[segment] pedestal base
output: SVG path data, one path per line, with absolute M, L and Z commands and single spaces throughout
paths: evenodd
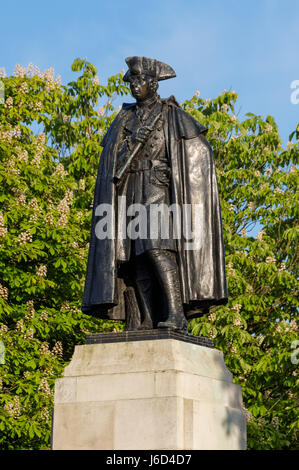
M 232 383 L 232 375 L 225 366 L 222 352 L 201 345 L 171 337 L 157 339 L 133 340 L 128 339 L 128 333 L 123 333 L 124 341 L 105 342 L 109 336 L 101 335 L 103 342 L 76 346 L 72 360 L 65 370 L 63 378 L 56 380 L 52 434 L 52 449 L 127 450 L 237 449 L 246 449 L 246 418 L 242 408 L 241 388 Z M 92 343 L 90 336 L 88 342 Z

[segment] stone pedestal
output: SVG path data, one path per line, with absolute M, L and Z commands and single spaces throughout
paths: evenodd
M 246 449 L 246 419 L 242 407 L 241 387 L 232 384 L 232 375 L 225 366 L 222 352 L 212 348 L 209 340 L 192 337 L 168 331 L 151 330 L 145 334 L 123 333 L 92 335 L 87 340 L 90 344 L 76 346 L 72 360 L 65 370 L 63 378 L 56 380 L 52 434 L 52 449 L 162 450 L 201 449 Z

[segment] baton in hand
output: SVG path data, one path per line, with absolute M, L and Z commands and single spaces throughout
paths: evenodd
M 144 144 L 143 142 L 138 142 L 134 148 L 131 154 L 128 158 L 126 162 L 116 173 L 113 179 L 113 182 L 117 184 L 119 183 L 123 176 L 126 172 L 131 164 L 131 163 L 136 155 Z M 149 129 L 151 133 L 154 129 L 155 124 L 157 123 L 161 115 L 160 113 L 156 115 L 151 124 L 151 126 L 147 126 Z

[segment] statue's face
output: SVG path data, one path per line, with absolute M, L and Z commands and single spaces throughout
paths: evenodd
M 130 80 L 130 87 L 133 97 L 138 101 L 143 101 L 153 96 L 155 93 L 150 85 L 150 78 L 143 74 L 140 74 L 136 75 L 131 75 Z

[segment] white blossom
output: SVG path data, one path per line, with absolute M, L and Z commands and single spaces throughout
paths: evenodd
M 49 411 L 47 407 L 44 407 L 41 411 L 40 416 L 42 421 L 47 421 L 45 422 L 49 421 L 50 417 Z
M 15 396 L 13 400 L 13 402 L 9 402 L 4 405 L 4 411 L 8 414 L 13 418 L 15 418 L 15 419 L 19 417 L 21 413 L 21 409 L 19 397 L 17 396 Z
M 268 122 L 265 127 L 265 132 L 272 132 L 273 130 L 272 124 L 271 126 Z
M 1 131 L 0 132 L 0 140 L 4 142 L 5 143 L 10 143 L 12 139 L 12 131 L 10 130 L 3 130 Z
M 286 264 L 283 262 L 282 262 L 279 269 L 277 270 L 280 272 L 287 270 L 286 269 Z
M 67 170 L 66 172 L 63 165 L 64 164 L 58 163 L 55 170 L 54 175 L 56 176 L 63 177 L 68 175 L 68 174 Z
M 208 316 L 209 321 L 212 323 L 214 323 L 216 319 L 216 315 L 214 312 L 212 313 Z
M 33 223 L 33 224 L 37 223 L 38 218 L 38 214 L 33 214 L 30 216 L 29 223 Z
M 235 270 L 233 266 L 233 263 L 231 262 L 230 261 L 227 265 L 229 275 L 231 276 L 235 276 Z
M 18 320 L 16 324 L 16 331 L 21 332 L 23 331 L 24 327 L 23 321 L 22 320 Z
M 0 297 L 7 301 L 8 299 L 8 289 L 7 287 L 3 287 L 0 283 Z
M 37 270 L 36 274 L 38 274 L 36 275 L 42 278 L 45 278 L 47 274 L 47 267 L 45 265 L 41 265 Z
M 32 237 L 31 233 L 27 230 L 28 231 L 22 232 L 20 233 L 18 237 L 18 241 L 20 245 L 23 245 L 27 243 L 31 243 L 32 241 Z
M 45 321 L 49 320 L 48 319 L 48 315 L 47 311 L 42 311 L 42 313 L 40 315 L 40 320 Z
M 35 102 L 34 109 L 36 112 L 40 112 L 42 109 L 42 102 L 40 101 L 39 100 L 36 104 Z
M 28 89 L 28 85 L 26 81 L 25 81 L 23 82 L 22 82 L 20 86 L 20 90 L 19 90 L 21 94 L 27 94 L 29 90 Z
M 28 162 L 28 153 L 26 149 L 20 149 L 20 152 L 18 152 L 18 160 L 26 163 Z
M 28 77 L 32 77 L 36 75 L 39 76 L 40 72 L 38 66 L 36 66 L 31 62 L 27 64 L 26 74 Z
M 44 355 L 50 354 L 50 352 L 48 343 L 42 343 L 40 349 L 41 354 Z
M 239 313 L 240 309 L 241 311 L 242 305 L 240 304 L 236 304 L 231 308 L 234 310 L 238 313 Z
M 34 330 L 31 328 L 29 328 L 24 335 L 24 338 L 27 339 L 33 339 L 34 334 Z
M 61 306 L 61 309 L 69 310 L 70 308 L 70 306 L 69 302 L 65 301 Z
M 6 99 L 4 107 L 10 109 L 13 107 L 13 98 L 10 96 Z
M 16 64 L 14 70 L 14 75 L 17 77 L 25 77 L 26 75 L 26 70 L 24 66 L 23 68 L 20 64 Z
M 43 153 L 46 140 L 46 136 L 43 132 L 36 137 L 36 143 L 35 141 L 36 147 L 36 152 L 34 157 L 31 163 L 39 168 Z
M 27 314 L 25 315 L 25 319 L 28 320 L 34 318 L 35 313 L 34 304 L 33 300 L 29 300 L 27 303 Z
M 263 344 L 264 339 L 265 339 L 263 335 L 261 335 L 259 339 L 259 344 L 261 347 L 262 342 Z
M 240 316 L 237 316 L 234 320 L 234 325 L 240 327 L 242 327 L 242 321 Z
M 36 198 L 32 198 L 29 203 L 29 205 L 28 203 L 29 207 L 36 211 L 39 211 L 40 210 L 38 202 Z
M 52 395 L 52 393 L 49 386 L 48 382 L 46 378 L 43 378 L 40 383 L 39 388 L 39 390 L 43 392 L 44 394 L 48 396 Z
M 51 352 L 53 356 L 54 355 L 60 357 L 62 357 L 63 353 L 63 349 L 61 341 L 57 341 L 59 342 L 56 342 Z
M 84 179 L 80 179 L 79 182 L 79 190 L 84 191 L 85 191 L 85 181 Z
M 273 417 L 271 421 L 271 423 L 277 430 L 279 427 L 279 418 L 277 417 Z
M 244 407 L 244 404 L 242 407 L 246 415 L 246 421 L 249 422 L 253 421 L 253 416 L 251 412 Z M 245 381 L 247 380 L 246 378 Z
M 45 216 L 45 222 L 49 225 L 53 225 L 54 223 L 54 218 L 53 214 L 49 213 L 48 212 Z

